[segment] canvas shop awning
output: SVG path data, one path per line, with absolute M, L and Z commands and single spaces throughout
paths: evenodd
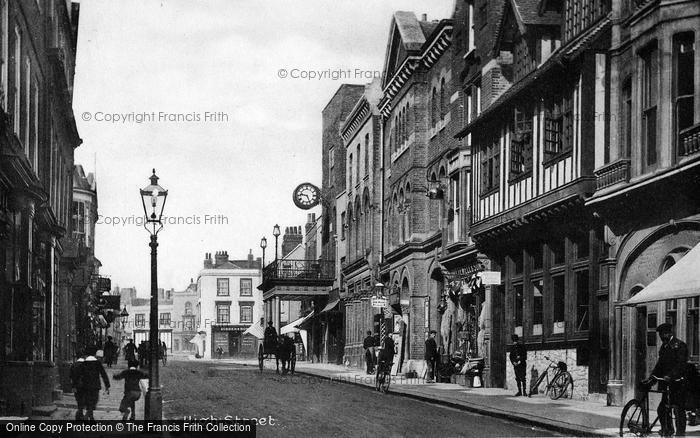
M 284 326 L 280 329 L 280 334 L 284 335 L 285 334 L 299 331 L 299 330 L 298 326 L 314 315 L 314 314 L 313 310 L 312 312 L 305 316 L 296 320 L 293 322 Z
M 329 302 L 319 313 L 324 313 L 332 310 L 337 306 L 340 301 L 340 299 L 336 299 Z
M 629 299 L 623 304 L 626 306 L 635 306 L 635 305 L 666 300 L 692 297 L 700 295 L 700 245 L 697 245 L 692 249 L 675 264 L 638 293 Z
M 264 339 L 264 330 L 261 324 L 257 323 L 252 325 L 247 329 L 243 332 L 243 335 L 250 334 L 254 336 L 258 339 Z

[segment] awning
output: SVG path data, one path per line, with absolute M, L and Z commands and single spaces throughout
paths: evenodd
M 264 330 L 261 324 L 257 323 L 252 325 L 247 329 L 243 332 L 243 335 L 250 334 L 254 336 L 259 339 L 264 339 Z
M 300 318 L 289 324 L 288 324 L 281 328 L 280 333 L 281 334 L 283 335 L 292 332 L 298 332 L 299 330 L 298 326 L 311 317 L 314 313 L 313 311 L 304 317 Z
M 629 306 L 672 299 L 686 298 L 700 295 L 700 245 L 697 245 L 691 250 L 675 264 L 653 281 L 641 291 L 625 302 L 624 305 Z
M 337 306 L 340 301 L 340 299 L 336 299 L 336 300 L 331 301 L 318 313 L 322 313 L 327 312 L 332 310 Z

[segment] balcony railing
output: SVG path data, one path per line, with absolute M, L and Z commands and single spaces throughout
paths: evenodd
M 271 280 L 289 280 L 312 281 L 334 281 L 334 266 L 333 261 L 323 260 L 317 260 L 281 259 L 283 260 L 274 261 L 268 265 L 263 270 L 263 282 L 265 283 Z
M 595 171 L 597 191 L 621 182 L 629 182 L 630 176 L 630 159 L 619 159 Z
M 700 151 L 700 123 L 683 130 L 679 133 L 679 156 L 688 156 L 696 153 Z

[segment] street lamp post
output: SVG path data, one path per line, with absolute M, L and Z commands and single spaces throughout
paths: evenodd
M 122 332 L 124 331 L 125 325 L 128 319 L 129 314 L 125 306 L 119 315 L 121 320 L 121 324 Z
M 380 324 L 380 343 L 382 342 L 386 333 L 384 311 L 384 309 L 380 309 L 380 316 L 379 320 Z M 380 298 L 383 297 L 383 292 L 384 284 L 378 281 L 375 285 L 376 296 Z
M 140 190 L 145 217 L 144 228 L 150 233 L 151 263 L 151 290 L 149 332 L 149 348 L 150 352 L 149 375 L 149 387 L 145 399 L 145 406 L 144 419 L 149 420 L 162 420 L 162 395 L 159 383 L 159 362 L 158 358 L 160 347 L 158 324 L 158 293 L 157 270 L 157 234 L 162 228 L 162 214 L 168 192 L 158 184 L 158 179 L 154 169 L 148 186 Z
M 278 239 L 281 233 L 280 228 L 278 224 L 275 224 L 273 228 L 273 234 L 275 238 L 275 261 L 279 260 L 278 259 Z
M 260 247 L 262 250 L 262 268 L 266 267 L 265 266 L 265 250 L 267 246 L 267 241 L 266 237 L 262 237 L 260 243 Z

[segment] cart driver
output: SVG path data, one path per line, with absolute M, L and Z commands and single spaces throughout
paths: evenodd
M 265 330 L 264 335 L 264 344 L 266 349 L 273 348 L 277 345 L 277 332 L 273 325 L 273 321 L 269 321 L 268 326 Z

